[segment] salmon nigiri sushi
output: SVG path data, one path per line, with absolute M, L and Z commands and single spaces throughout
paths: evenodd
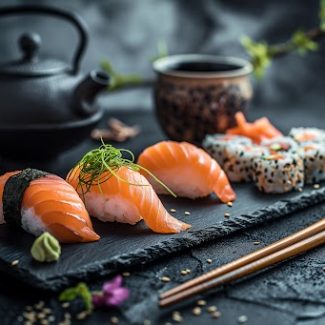
M 177 195 L 183 197 L 194 199 L 200 197 L 204 197 L 214 192 L 222 202 L 226 203 L 235 200 L 236 195 L 231 186 L 225 173 L 218 164 L 211 156 L 201 149 L 191 144 L 186 142 L 162 141 L 144 150 L 140 155 L 138 161 L 139 165 L 152 173 Z M 144 170 L 142 172 L 148 179 L 158 194 L 168 194 L 165 189 L 158 183 Z
M 52 234 L 58 240 L 63 243 L 86 242 L 97 241 L 100 237 L 94 232 L 90 218 L 84 204 L 72 186 L 58 176 L 33 169 L 26 169 L 21 171 L 10 172 L 0 176 L 0 224 L 5 223 L 15 226 L 21 227 L 27 232 L 37 236 L 46 231 Z
M 77 191 L 85 203 L 87 209 L 91 216 L 95 217 L 104 222 L 111 222 L 115 221 L 123 223 L 134 224 L 143 219 L 146 225 L 153 231 L 157 233 L 178 233 L 191 227 L 189 225 L 178 220 L 169 214 L 146 178 L 138 172 L 138 167 L 132 161 L 122 158 L 121 151 L 109 145 L 103 144 L 100 148 L 92 151 L 87 154 L 68 175 L 66 179 Z

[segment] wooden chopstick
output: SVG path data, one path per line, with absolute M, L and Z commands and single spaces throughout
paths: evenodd
M 215 269 L 203 275 L 182 284 L 165 292 L 160 295 L 160 299 L 163 299 L 182 291 L 199 284 L 215 278 L 261 258 L 271 254 L 279 250 L 289 246 L 293 244 L 311 236 L 325 229 L 325 218 L 322 218 L 321 220 L 302 230 L 297 232 L 274 243 L 236 260 Z
M 194 295 L 223 284 L 225 284 L 243 277 L 284 260 L 312 249 L 325 243 L 325 230 L 314 235 L 292 245 L 265 257 L 243 266 L 228 273 L 222 275 L 211 280 L 185 290 L 161 300 L 159 305 L 162 307 L 181 301 Z
M 251 262 L 232 269 L 213 278 L 203 282 L 199 282 L 197 285 L 189 287 L 183 291 L 179 291 L 176 293 L 160 300 L 160 306 L 164 307 L 171 304 L 176 303 L 189 297 L 220 285 L 233 281 L 257 271 L 294 256 L 300 254 L 325 243 L 325 229 L 324 228 L 320 231 L 315 233 L 309 237 L 308 237 L 282 249 L 275 251 L 268 255 L 254 260 Z M 314 226 L 320 223 L 318 222 L 312 226 L 315 232 L 318 227 L 314 228 Z M 323 218 L 321 223 L 324 227 L 325 218 Z M 304 230 L 311 229 L 309 227 Z M 302 233 L 300 232 L 294 235 Z M 214 270 L 218 272 L 218 269 Z M 293 237 L 291 236 L 286 238 Z

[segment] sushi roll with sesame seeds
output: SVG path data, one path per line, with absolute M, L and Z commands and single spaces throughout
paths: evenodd
M 257 145 L 251 144 L 234 144 L 230 145 L 230 143 L 226 149 L 226 158 L 224 159 L 224 163 L 223 168 L 227 175 L 230 180 L 234 182 L 248 182 L 252 180 L 252 167 L 254 159 L 260 157 L 267 154 L 268 150 L 265 148 Z
M 289 134 L 289 136 L 293 138 L 296 142 L 300 143 L 311 142 L 325 142 L 325 130 L 320 129 L 316 128 L 305 128 L 301 127 L 299 128 L 292 128 Z
M 300 144 L 301 152 L 304 161 L 305 179 L 305 184 L 312 184 L 320 182 L 325 180 L 325 143 L 310 142 L 306 142 Z
M 271 139 L 270 139 L 262 141 L 261 145 L 268 149 L 271 154 L 282 153 L 298 154 L 299 152 L 299 148 L 298 144 L 295 140 L 290 137 L 282 136 Z
M 226 158 L 226 148 L 230 145 L 239 144 L 246 145 L 250 145 L 253 143 L 252 142 L 249 138 L 241 136 L 233 135 L 217 134 L 213 134 L 215 135 L 207 135 L 204 140 L 203 142 L 203 146 L 206 151 L 222 166 L 223 166 L 225 158 Z
M 259 190 L 266 193 L 284 193 L 296 189 L 302 188 L 304 184 L 304 170 L 303 159 L 297 154 L 284 153 L 271 153 L 268 155 L 254 159 L 253 165 L 254 173 L 254 181 Z

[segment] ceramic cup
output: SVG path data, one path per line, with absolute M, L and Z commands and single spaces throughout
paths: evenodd
M 222 57 L 207 55 L 188 54 L 170 56 L 159 59 L 153 63 L 153 68 L 159 76 L 154 91 L 155 108 L 160 125 L 170 139 L 180 141 L 188 141 L 193 143 L 200 144 L 206 134 L 222 133 L 235 125 L 234 114 L 239 111 L 245 111 L 252 96 L 252 89 L 249 76 L 252 71 L 252 66 L 247 60 L 231 57 Z

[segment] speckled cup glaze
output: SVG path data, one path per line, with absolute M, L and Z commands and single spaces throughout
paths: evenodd
M 156 112 L 160 125 L 170 139 L 180 141 L 188 141 L 199 145 L 206 134 L 222 133 L 235 125 L 234 114 L 239 111 L 245 111 L 252 96 L 252 89 L 249 76 L 252 71 L 252 65 L 247 61 L 242 59 L 230 57 L 221 57 L 206 55 L 187 54 L 170 56 L 156 60 L 153 64 L 153 69 L 159 74 L 154 93 Z

